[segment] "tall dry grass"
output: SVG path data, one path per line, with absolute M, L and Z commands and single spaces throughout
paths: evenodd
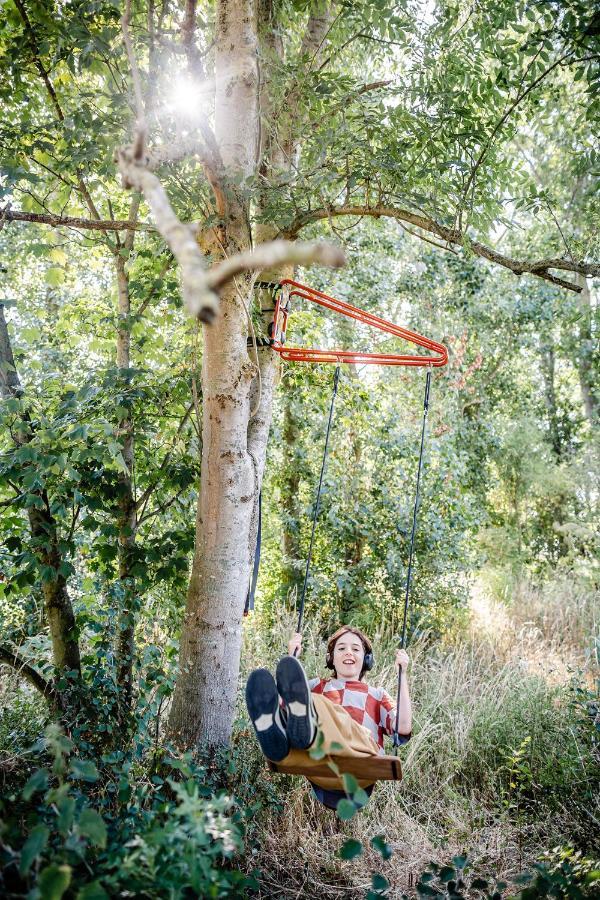
M 592 747 L 580 689 L 598 673 L 592 650 L 598 638 L 600 598 L 565 584 L 541 591 L 522 585 L 509 606 L 489 599 L 479 584 L 475 587 L 470 614 L 459 616 L 453 629 L 439 641 L 423 635 L 410 648 L 411 662 L 410 679 L 414 710 L 414 737 L 401 752 L 404 772 L 402 785 L 380 782 L 367 808 L 346 824 L 316 803 L 303 779 L 270 775 L 260 764 L 260 755 L 251 737 L 243 747 L 257 778 L 270 780 L 280 802 L 262 815 L 252 864 L 262 870 L 263 897 L 364 898 L 373 871 L 380 871 L 391 882 L 390 898 L 411 891 L 411 884 L 430 859 L 447 859 L 465 850 L 475 865 L 499 878 L 512 875 L 532 862 L 546 848 L 569 843 L 589 849 L 600 845 L 600 792 L 593 794 L 600 767 Z M 243 679 L 257 665 L 272 667 L 284 650 L 294 622 L 282 616 L 267 632 L 257 618 L 246 628 Z M 395 693 L 394 640 L 388 633 L 374 636 L 376 666 L 369 679 Z M 309 675 L 323 673 L 324 646 L 318 619 L 306 626 L 302 659 Z M 357 860 L 342 862 L 335 853 L 349 836 L 362 841 L 367 850 Z M 396 852 L 387 863 L 368 846 L 375 835 L 383 835 Z

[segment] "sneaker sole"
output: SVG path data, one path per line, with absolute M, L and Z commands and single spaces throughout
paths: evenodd
M 288 713 L 288 720 L 286 726 L 287 735 L 291 746 L 298 749 L 307 749 L 313 742 L 316 726 L 316 718 L 312 712 L 311 694 L 309 685 L 303 667 L 295 657 L 286 656 L 279 662 L 276 672 L 277 690 L 285 702 Z M 294 714 L 293 710 L 296 703 L 306 706 L 306 713 L 299 715 Z
M 263 754 L 271 761 L 278 762 L 285 758 L 289 752 L 289 744 L 287 736 L 275 722 L 275 718 L 279 705 L 279 697 L 274 679 L 269 671 L 265 669 L 259 669 L 251 673 L 246 686 L 246 703 L 252 724 Z M 258 731 L 253 724 L 265 714 L 273 716 L 273 724 L 264 730 Z

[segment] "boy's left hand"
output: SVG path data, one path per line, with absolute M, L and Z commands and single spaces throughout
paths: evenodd
M 395 662 L 397 667 L 401 668 L 404 674 L 406 672 L 409 664 L 409 657 L 405 649 L 398 649 L 396 653 L 396 658 Z

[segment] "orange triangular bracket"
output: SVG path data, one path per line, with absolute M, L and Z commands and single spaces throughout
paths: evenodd
M 448 363 L 448 353 L 446 347 L 442 344 L 343 301 L 289 279 L 280 282 L 280 289 L 276 301 L 273 321 L 270 327 L 271 347 L 284 359 L 293 361 L 310 362 L 370 364 L 380 365 L 442 367 Z M 291 297 L 297 297 L 308 300 L 331 310 L 430 351 L 430 355 L 416 355 L 360 352 L 349 350 L 333 350 L 311 349 L 285 346 L 287 325 L 291 309 Z

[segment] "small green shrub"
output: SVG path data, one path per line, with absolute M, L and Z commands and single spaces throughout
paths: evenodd
M 525 885 L 518 895 L 518 900 L 536 900 L 549 897 L 567 900 L 584 900 L 584 898 L 597 898 L 600 894 L 600 860 L 593 860 L 585 857 L 571 848 L 555 848 L 534 865 L 533 870 L 518 878 L 516 882 Z
M 94 900 L 127 894 L 138 897 L 174 899 L 197 895 L 205 898 L 244 897 L 255 887 L 255 879 L 241 873 L 234 865 L 243 850 L 246 813 L 223 791 L 215 791 L 204 768 L 194 764 L 190 757 L 172 758 L 166 755 L 142 776 L 140 763 L 134 766 L 118 752 L 105 756 L 97 762 L 76 756 L 74 743 L 55 725 L 48 728 L 43 746 L 50 763 L 35 770 L 18 796 L 10 797 L 4 806 L 0 848 L 0 893 L 11 898 L 27 897 L 31 900 L 60 900 L 67 892 L 79 900 Z

